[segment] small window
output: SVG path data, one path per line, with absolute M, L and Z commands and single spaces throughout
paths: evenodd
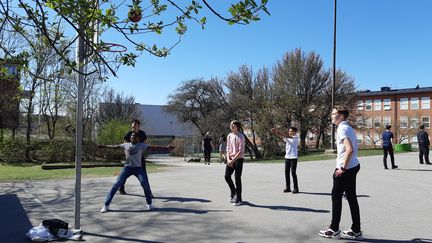
M 385 111 L 390 110 L 391 110 L 391 100 L 389 99 L 384 99 L 384 103 L 383 101 L 384 105 L 384 110 L 387 110 Z
M 380 140 L 381 136 L 378 134 L 374 134 L 374 138 L 375 144 L 376 145 L 380 146 L 381 144 L 381 138 Z
M 419 127 L 419 119 L 416 117 L 411 117 L 409 123 L 410 121 L 410 126 L 411 128 L 415 128 Z
M 363 105 L 364 107 L 364 104 L 362 100 L 360 101 L 358 101 L 357 104 L 357 110 L 363 110 L 364 109 Z
M 361 134 L 357 134 L 357 140 L 358 144 L 363 144 L 363 135 Z
M 381 117 L 376 117 L 374 118 L 374 122 L 373 126 L 376 128 L 381 128 Z
M 383 124 L 384 126 L 389 125 L 391 125 L 391 117 L 385 116 L 387 117 L 383 117 Z
M 400 119 L 400 127 L 403 128 L 408 128 L 408 117 L 406 116 L 401 116 Z
M 365 110 L 367 111 L 371 111 L 372 109 L 372 100 L 366 100 L 365 103 Z
M 421 122 L 425 127 L 426 128 L 430 128 L 430 117 L 428 116 L 425 116 L 421 117 Z
M 430 109 L 430 97 L 422 97 L 421 100 L 421 109 Z
M 372 128 L 372 124 L 373 126 L 372 121 L 372 117 L 371 119 L 370 117 L 366 119 L 366 125 L 365 123 L 366 127 L 367 128 Z
M 377 111 L 381 110 L 381 100 L 380 99 L 376 99 L 375 101 L 374 99 L 374 110 Z
M 408 108 L 408 98 L 401 98 L 400 101 L 400 109 L 403 110 L 407 110 Z
M 419 109 L 419 98 L 415 97 L 417 98 L 411 98 L 411 104 L 410 109 L 415 109 L 413 110 Z

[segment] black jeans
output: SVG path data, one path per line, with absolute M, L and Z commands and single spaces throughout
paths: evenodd
M 344 172 L 341 176 L 337 177 L 333 174 L 332 202 L 332 218 L 330 228 L 335 231 L 339 230 L 339 225 L 341 216 L 342 208 L 342 200 L 344 191 L 349 204 L 352 220 L 353 222 L 351 228 L 354 232 L 360 232 L 360 212 L 358 203 L 357 199 L 356 188 L 356 176 L 360 169 L 360 165 L 359 165 Z
M 244 159 L 242 158 L 240 159 L 239 159 L 235 162 L 233 167 L 226 166 L 225 173 L 225 180 L 227 183 L 230 189 L 231 195 L 231 197 L 235 195 L 237 196 L 237 201 L 242 201 L 242 185 L 241 178 L 243 166 Z M 235 172 L 235 187 L 231 177 L 234 172 Z
M 423 163 L 423 156 L 424 158 L 426 163 L 430 163 L 429 158 L 429 146 L 423 145 L 419 145 L 419 159 L 420 163 Z
M 393 147 L 391 146 L 387 147 L 383 147 L 384 154 L 383 161 L 384 168 L 388 169 L 387 164 L 387 157 L 389 153 L 390 155 L 391 162 L 392 166 L 392 169 L 395 165 L 394 160 L 394 156 Z
M 204 158 L 205 162 L 210 162 L 210 160 L 212 149 L 210 148 L 204 148 Z
M 285 159 L 285 170 L 286 188 L 289 189 L 290 189 L 290 169 L 292 175 L 294 187 L 294 191 L 298 191 L 298 183 L 296 171 L 298 159 L 296 158 L 294 159 Z

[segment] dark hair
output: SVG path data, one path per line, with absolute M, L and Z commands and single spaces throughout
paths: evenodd
M 345 108 L 339 107 L 335 107 L 334 109 L 336 110 L 338 114 L 340 114 L 345 118 L 343 119 L 347 119 L 349 115 L 349 110 Z
M 299 130 L 295 127 L 291 127 L 289 128 L 295 132 L 297 132 Z
M 233 123 L 238 129 L 240 132 L 242 130 L 242 126 L 240 122 L 238 120 L 234 120 L 230 122 Z
M 426 127 L 423 125 L 424 124 L 420 125 L 420 129 L 424 129 Z
M 389 128 L 390 130 L 392 126 L 388 124 L 386 126 L 387 131 Z
M 133 118 L 132 123 L 136 123 L 136 124 L 140 125 L 140 121 L 138 119 L 134 119 Z

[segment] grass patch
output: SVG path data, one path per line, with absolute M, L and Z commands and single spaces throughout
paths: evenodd
M 64 169 L 42 170 L 41 165 L 31 165 L 21 164 L 20 166 L 6 165 L 0 165 L 0 182 L 16 181 L 27 180 L 34 180 L 57 179 L 64 179 L 75 178 L 75 168 L 68 169 Z M 97 167 L 93 168 L 81 168 L 81 174 L 83 178 L 85 178 L 115 176 L 121 171 L 122 167 Z M 152 173 L 162 171 L 168 166 L 150 163 L 147 163 L 147 172 Z

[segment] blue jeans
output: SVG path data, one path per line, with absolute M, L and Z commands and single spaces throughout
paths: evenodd
M 133 175 L 137 177 L 144 191 L 147 203 L 149 206 L 152 202 L 150 187 L 148 180 L 147 174 L 145 172 L 142 167 L 133 167 L 125 166 L 122 170 L 116 181 L 107 195 L 105 201 L 105 206 L 109 206 L 116 192 L 117 192 L 121 185 L 125 185 L 124 184 L 127 178 Z

